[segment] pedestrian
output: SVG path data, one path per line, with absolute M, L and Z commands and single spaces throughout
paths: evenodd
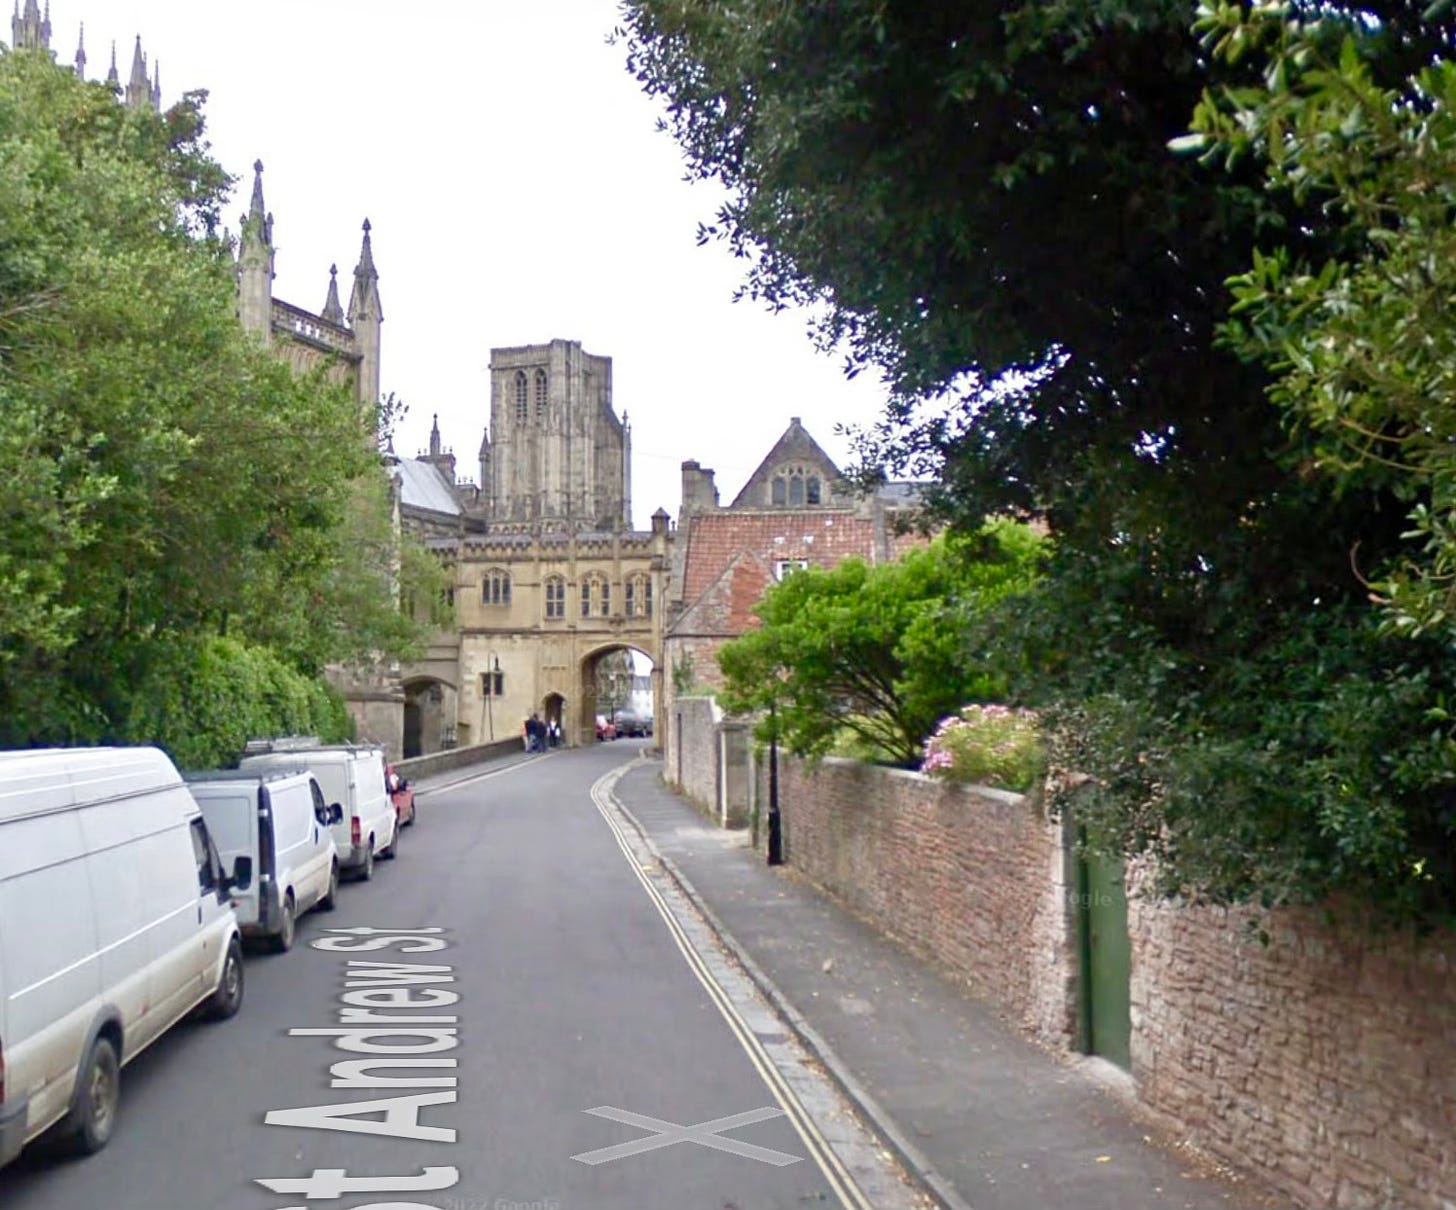
M 533 746 L 534 734 L 530 717 L 523 721 L 522 736 L 525 751 L 530 752 Z
M 550 748 L 555 748 L 559 746 L 561 736 L 559 720 L 554 717 L 549 720 L 548 727 L 548 740 Z
M 529 734 L 531 742 L 530 750 L 538 752 L 544 751 L 545 745 L 545 725 L 540 719 L 538 714 L 533 712 L 528 721 Z

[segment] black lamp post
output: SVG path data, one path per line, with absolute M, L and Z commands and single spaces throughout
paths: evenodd
M 781 819 L 779 803 L 776 703 L 771 699 L 769 709 L 770 731 L 769 807 L 768 812 L 767 865 L 781 865 L 783 861 L 782 848 Z

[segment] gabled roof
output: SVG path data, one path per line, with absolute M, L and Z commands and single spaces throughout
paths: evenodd
M 401 505 L 456 516 L 463 514 L 463 509 L 453 489 L 433 463 L 404 458 L 398 461 L 396 468 L 401 477 Z
M 774 468 L 785 462 L 796 462 L 818 466 L 826 481 L 831 482 L 842 478 L 841 471 L 803 426 L 799 417 L 792 417 L 788 427 L 756 469 L 730 506 L 737 507 L 766 500 L 761 491 L 755 491 L 771 474 Z

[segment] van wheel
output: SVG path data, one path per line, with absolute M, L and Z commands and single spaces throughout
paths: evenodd
M 244 986 L 242 946 L 235 937 L 229 945 L 221 978 L 216 989 L 206 1002 L 206 1015 L 213 1020 L 223 1020 L 234 1016 L 241 1006 Z
M 375 858 L 373 837 L 371 836 L 368 841 L 366 848 L 366 854 L 363 865 L 358 868 L 358 877 L 360 881 L 368 881 L 372 879 L 374 872 Z
M 278 932 L 271 939 L 273 949 L 277 952 L 286 952 L 291 949 L 295 938 L 296 912 L 295 900 L 291 890 L 286 896 L 282 906 L 280 925 Z
M 108 1142 L 114 1129 L 119 1103 L 119 1062 L 115 1045 L 108 1037 L 97 1037 L 79 1071 L 76 1099 L 63 1127 L 70 1149 L 77 1154 L 88 1155 L 101 1150 Z
M 397 855 L 397 849 L 401 828 L 398 819 L 396 819 L 395 829 L 389 847 L 382 852 L 381 856 L 387 860 L 393 860 Z
M 339 868 L 336 861 L 331 863 L 330 878 L 328 889 L 326 893 L 319 901 L 317 906 L 320 910 L 331 911 L 337 906 L 337 893 L 339 885 Z

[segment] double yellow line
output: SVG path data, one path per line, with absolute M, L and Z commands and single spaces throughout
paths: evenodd
M 876 1210 L 821 1132 L 745 1021 L 692 944 L 666 900 L 641 867 L 610 805 L 615 784 L 625 770 L 618 768 L 600 778 L 591 788 L 591 798 L 630 864 L 633 871 L 663 919 L 680 953 L 723 1017 L 730 1030 L 792 1124 L 845 1210 Z

